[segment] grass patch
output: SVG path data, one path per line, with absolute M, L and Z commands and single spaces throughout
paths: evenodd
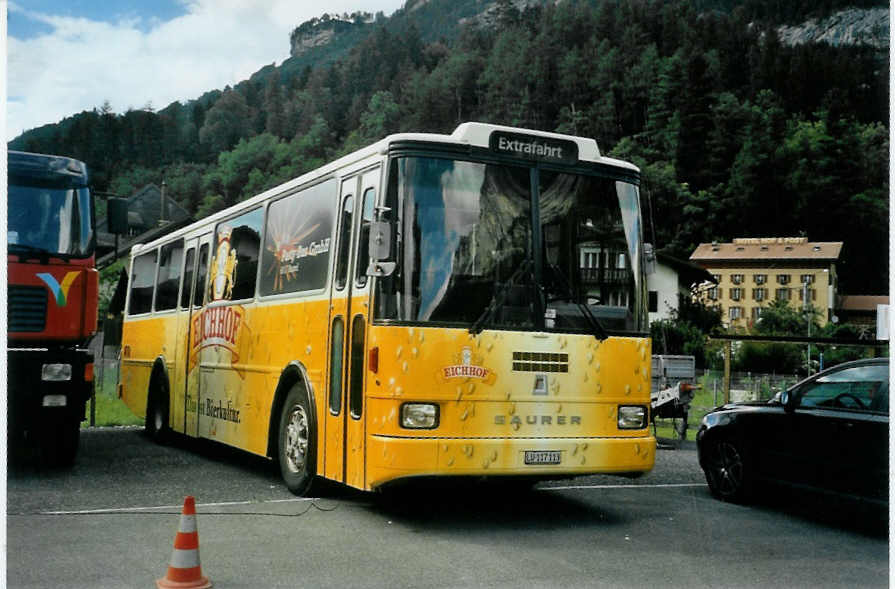
M 106 378 L 104 383 L 97 385 L 94 399 L 95 405 L 95 426 L 112 426 L 143 425 L 145 420 L 134 415 L 125 403 L 117 397 L 115 378 Z M 90 404 L 88 400 L 87 413 L 87 419 L 80 424 L 83 429 L 89 427 Z
M 133 414 L 123 401 L 117 398 L 101 394 L 95 395 L 95 426 L 143 425 L 144 420 Z M 89 427 L 89 402 L 88 404 L 88 420 L 82 422 L 82 428 Z

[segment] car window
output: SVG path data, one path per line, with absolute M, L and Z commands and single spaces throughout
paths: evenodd
M 800 392 L 799 407 L 825 407 L 855 410 L 864 410 L 888 413 L 888 367 L 884 365 L 870 365 L 849 368 L 826 375 L 804 386 Z

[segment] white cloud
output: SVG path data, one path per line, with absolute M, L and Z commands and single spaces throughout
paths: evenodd
M 326 12 L 333 14 L 361 10 L 390 14 L 402 5 L 402 0 L 329 0 L 325 5 L 291 0 L 193 0 L 186 2 L 186 15 L 161 23 L 151 22 L 147 32 L 142 31 L 138 20 L 131 18 L 114 22 L 99 22 L 86 19 L 34 13 L 11 1 L 8 8 L 20 17 L 35 19 L 50 26 L 53 32 L 24 40 L 8 37 L 8 69 L 7 140 L 25 131 L 100 106 L 108 99 L 116 113 L 150 104 L 158 110 L 177 100 L 185 101 L 196 98 L 207 91 L 238 83 L 265 65 L 281 61 L 289 55 L 289 33 L 302 22 Z

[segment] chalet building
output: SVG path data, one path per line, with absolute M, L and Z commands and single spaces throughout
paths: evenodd
M 671 319 L 673 315 L 679 308 L 679 296 L 690 297 L 694 288 L 704 284 L 714 284 L 715 280 L 713 276 L 699 265 L 670 256 L 661 252 L 656 252 L 656 268 L 655 272 L 647 276 L 648 302 L 649 319 L 650 323 L 659 320 Z
M 692 262 L 704 268 L 714 276 L 716 284 L 708 283 L 699 288 L 697 296 L 705 304 L 720 308 L 723 320 L 730 327 L 750 325 L 761 316 L 762 311 L 772 300 L 782 300 L 795 307 L 803 307 L 807 302 L 820 312 L 820 324 L 824 325 L 833 318 L 837 298 L 837 280 L 836 265 L 840 258 L 843 242 L 810 242 L 804 237 L 774 237 L 770 238 L 739 238 L 730 243 L 701 243 L 689 258 Z
M 876 339 L 882 336 L 877 333 L 878 323 L 878 317 L 881 311 L 880 306 L 887 307 L 889 303 L 889 296 L 861 295 L 841 295 L 837 297 L 837 302 L 834 313 L 839 323 L 852 325 L 862 338 L 871 338 Z

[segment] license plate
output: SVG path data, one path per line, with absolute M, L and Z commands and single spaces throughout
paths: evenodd
M 551 465 L 560 464 L 561 460 L 561 451 L 543 450 L 539 450 L 537 451 L 524 451 L 524 462 L 528 465 Z

